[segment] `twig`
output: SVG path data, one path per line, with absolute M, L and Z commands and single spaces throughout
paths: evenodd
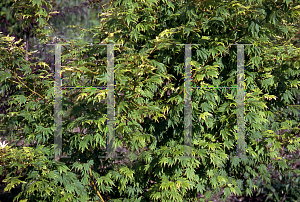
M 19 79 L 19 76 L 16 76 L 16 77 L 22 85 L 29 89 L 30 91 L 38 95 L 39 96 L 45 101 L 45 97 L 44 99 L 40 94 L 36 92 L 31 89 Z
M 296 36 L 300 31 L 300 29 L 296 34 L 283 44 L 283 46 L 284 46 Z
M 283 198 L 281 202 L 284 202 L 286 198 L 286 193 L 285 193 Z
M 99 197 L 102 201 L 103 202 L 105 202 L 102 197 L 99 191 L 97 190 L 95 185 L 93 181 L 93 176 L 92 175 L 91 168 L 89 168 L 89 173 L 91 178 L 91 182 L 93 186 L 94 189 Z

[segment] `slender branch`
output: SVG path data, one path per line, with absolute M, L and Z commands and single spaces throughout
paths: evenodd
M 298 33 L 299 35 L 300 30 L 296 33 L 296 34 L 283 44 L 284 47 L 288 42 L 290 42 Z
M 45 22 L 50 28 L 54 34 L 56 38 L 58 38 L 55 31 L 50 24 L 46 21 Z
M 149 58 L 152 53 L 153 53 L 157 46 L 156 42 L 155 45 L 151 52 L 149 54 L 147 58 Z
M 94 189 L 99 197 L 102 201 L 103 202 L 105 202 L 102 197 L 99 191 L 97 190 L 95 185 L 93 181 L 93 176 L 92 175 L 91 168 L 89 168 L 89 173 L 91 178 L 91 182 L 93 186 Z
M 126 25 L 126 26 L 130 32 L 132 32 L 132 28 L 131 30 L 130 28 L 125 22 L 123 18 L 121 18 L 122 24 Z
M 16 77 L 23 86 L 24 86 L 32 92 L 36 94 L 39 96 L 45 101 L 45 98 L 42 97 L 40 94 L 35 91 L 34 91 L 31 89 L 19 79 L 19 76 L 16 75 Z M 13 82 L 18 83 L 14 81 Z M 19 84 L 19 83 L 18 84 Z

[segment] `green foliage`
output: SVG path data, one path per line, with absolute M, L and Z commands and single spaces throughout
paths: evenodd
M 0 2 L 1 8 L 0 16 L 4 18 L 8 23 L 8 28 L 9 34 L 15 34 L 19 38 L 23 38 L 24 40 L 26 34 L 35 36 L 39 38 L 45 37 L 45 32 L 44 27 L 49 24 L 47 23 L 51 17 L 54 13 L 47 12 L 47 9 L 51 10 L 52 8 L 51 4 L 47 1 L 43 0 L 24 0 L 20 1 L 10 0 L 5 0 Z
M 72 158 L 58 162 L 45 158 L 53 155 L 54 127 L 54 99 L 53 76 L 39 67 L 48 65 L 41 62 L 33 63 L 24 59 L 25 51 L 13 38 L 1 35 L 0 88 L 2 93 L 10 90 L 11 96 L 4 101 L 9 104 L 8 112 L 2 115 L 1 126 L 15 139 L 36 142 L 34 148 L 10 146 L 1 151 L 1 172 L 6 172 L 6 191 L 22 183 L 22 191 L 17 199 L 32 201 L 99 201 L 102 197 L 107 201 L 197 201 L 197 192 L 210 199 L 213 194 L 224 190 L 221 197 L 225 200 L 231 194 L 250 195 L 261 186 L 269 187 L 274 186 L 268 166 L 273 163 L 277 172 L 300 173 L 288 165 L 290 160 L 282 158 L 281 150 L 295 151 L 299 146 L 299 106 L 294 105 L 296 96 L 299 92 L 299 49 L 290 42 L 297 33 L 295 26 L 299 21 L 299 2 L 281 1 L 274 2 L 268 1 L 168 1 L 164 0 L 126 1 L 114 1 L 102 14 L 101 25 L 82 32 L 93 33 L 92 44 L 70 40 L 62 53 L 64 85 L 106 86 L 107 47 L 99 44 L 112 42 L 123 46 L 115 45 L 115 103 L 116 107 L 115 126 L 115 147 L 122 147 L 128 150 L 128 154 L 117 153 L 125 158 L 120 161 L 113 159 L 99 159 L 98 155 L 105 156 L 106 122 L 106 103 L 107 91 L 98 89 L 63 90 L 63 151 Z M 193 89 L 192 95 L 193 127 L 193 156 L 199 158 L 183 158 L 184 132 L 184 48 L 173 44 L 201 44 L 193 47 L 192 64 L 193 86 L 236 86 L 236 47 L 229 44 L 250 42 L 254 46 L 245 46 L 245 132 L 246 154 L 252 158 L 244 159 L 234 157 L 236 146 L 235 130 L 236 118 L 236 89 Z M 77 127 L 88 129 L 86 133 L 72 131 Z M 261 185 L 253 183 L 259 176 Z M 39 1 L 31 1 L 36 6 L 40 6 Z M 282 130 L 289 130 L 281 134 L 277 133 Z
M 89 200 L 87 193 L 85 193 L 84 187 L 78 179 L 76 174 L 70 171 L 70 169 L 63 163 L 47 159 L 45 155 L 51 156 L 50 148 L 39 146 L 34 149 L 30 147 L 24 147 L 19 149 L 8 146 L 0 151 L 2 163 L 4 164 L 5 168 L 4 170 L 2 166 L 0 171 L 2 176 L 4 171 L 9 173 L 3 182 L 9 182 L 3 191 L 9 191 L 17 185 L 22 183 L 22 189 L 26 190 L 26 194 L 21 192 L 15 199 L 24 198 L 30 201 L 34 200 L 45 201 L 85 201 Z

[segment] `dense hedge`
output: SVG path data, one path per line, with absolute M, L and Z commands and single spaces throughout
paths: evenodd
M 298 168 L 289 166 L 292 160 L 283 157 L 284 152 L 294 152 L 299 146 L 299 105 L 295 105 L 295 99 L 299 91 L 299 48 L 292 43 L 297 33 L 296 27 L 299 22 L 299 1 L 228 1 L 115 1 L 101 14 L 107 17 L 101 19 L 102 26 L 80 31 L 83 36 L 86 32 L 93 33 L 93 42 L 69 41 L 62 53 L 62 73 L 67 85 L 106 86 L 107 47 L 98 43 L 124 44 L 115 48 L 115 104 L 116 108 L 115 125 L 115 146 L 130 153 L 118 152 L 124 159 L 99 159 L 98 155 L 104 156 L 106 151 L 106 104 L 107 91 L 97 89 L 63 90 L 63 149 L 71 158 L 58 161 L 46 157 L 53 155 L 54 129 L 54 75 L 46 71 L 49 65 L 40 61 L 25 60 L 26 49 L 12 38 L 1 35 L 0 81 L 2 96 L 9 90 L 11 96 L 0 99 L 10 108 L 2 116 L 1 126 L 11 137 L 37 142 L 34 147 L 15 147 L 11 145 L 1 149 L 1 173 L 6 173 L 6 191 L 22 183 L 22 191 L 18 197 L 30 201 L 162 201 L 195 201 L 199 193 L 209 199 L 213 194 L 222 191 L 224 200 L 232 194 L 249 195 L 261 187 L 273 189 L 272 173 L 277 172 L 284 177 L 290 176 L 295 179 L 291 187 L 298 188 Z M 247 159 L 234 157 L 236 150 L 235 126 L 236 122 L 236 89 L 196 89 L 192 90 L 193 146 L 192 155 L 200 158 L 181 158 L 184 154 L 184 48 L 173 44 L 201 44 L 192 48 L 192 71 L 193 85 L 232 86 L 236 84 L 237 54 L 235 43 L 254 44 L 245 48 L 245 137 Z M 269 196 L 273 199 L 298 199 L 284 187 L 276 190 Z M 88 132 L 72 132 L 78 126 Z M 37 1 L 30 1 L 34 7 Z M 279 130 L 288 130 L 280 134 Z M 271 164 L 272 170 L 267 168 Z

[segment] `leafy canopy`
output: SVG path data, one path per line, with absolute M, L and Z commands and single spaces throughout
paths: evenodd
M 3 128 L 10 129 L 10 135 L 17 139 L 23 139 L 38 142 L 34 149 L 22 148 L 5 150 L 3 157 L 5 166 L 0 168 L 10 174 L 6 176 L 7 190 L 19 184 L 23 184 L 23 189 L 19 196 L 20 199 L 52 201 L 75 201 L 109 199 L 113 201 L 195 201 L 198 193 L 209 199 L 222 189 L 224 199 L 233 194 L 241 194 L 252 195 L 259 187 L 254 182 L 260 179 L 262 186 L 272 184 L 269 164 L 273 165 L 273 171 L 299 173 L 289 167 L 289 160 L 281 157 L 282 152 L 293 152 L 299 145 L 299 106 L 294 105 L 296 96 L 299 92 L 299 48 L 292 43 L 292 39 L 298 34 L 296 27 L 299 22 L 299 1 L 167 1 L 163 0 L 127 1 L 113 1 L 100 15 L 100 25 L 87 30 L 78 30 L 82 35 L 93 33 L 92 42 L 70 40 L 62 54 L 64 86 L 105 86 L 107 62 L 106 47 L 98 43 L 108 43 L 123 44 L 115 47 L 115 104 L 116 108 L 115 125 L 115 147 L 124 147 L 129 153 L 117 153 L 125 158 L 120 161 L 113 159 L 99 159 L 98 155 L 105 156 L 106 128 L 106 105 L 107 91 L 98 89 L 63 90 L 63 149 L 71 158 L 55 162 L 44 157 L 51 155 L 54 132 L 54 99 L 53 76 L 43 69 L 39 69 L 34 72 L 31 67 L 49 65 L 41 62 L 33 63 L 24 60 L 24 49 L 7 36 L 1 36 L 1 92 L 16 88 L 14 95 L 5 100 L 11 105 L 3 116 Z M 236 142 L 235 136 L 236 114 L 236 89 L 192 89 L 193 131 L 193 155 L 200 158 L 183 158 L 184 132 L 184 48 L 173 44 L 200 44 L 192 47 L 192 77 L 194 86 L 236 86 L 236 63 L 237 53 L 235 43 L 253 44 L 245 47 L 245 132 L 246 154 L 251 157 L 245 160 L 231 157 L 235 154 Z M 35 158 L 29 159 L 21 152 L 26 149 Z M 87 129 L 87 133 L 71 131 L 78 126 L 82 129 Z M 17 171 L 26 173 L 23 178 Z M 283 134 L 279 134 L 279 130 L 287 130 Z M 278 192 L 274 192 L 274 198 L 278 197 Z

